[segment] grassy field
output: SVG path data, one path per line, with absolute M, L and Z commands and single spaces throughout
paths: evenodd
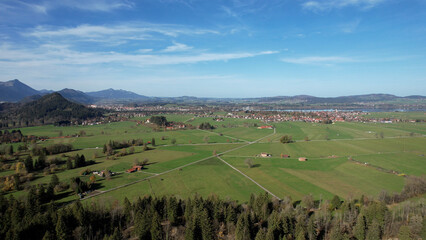
M 76 150 L 65 154 L 69 156 L 85 154 L 86 160 L 94 160 L 95 164 L 75 169 L 67 170 L 63 169 L 55 172 L 61 181 L 68 182 L 71 177 L 79 176 L 82 170 L 89 169 L 95 171 L 107 169 L 117 173 L 109 180 L 96 175 L 97 193 L 102 193 L 88 201 L 100 201 L 121 200 L 125 197 L 132 199 L 151 193 L 156 196 L 173 195 L 184 198 L 197 194 L 207 196 L 213 193 L 221 197 L 234 199 L 244 202 L 248 200 L 251 193 L 263 192 L 260 185 L 279 197 L 290 196 L 295 200 L 300 200 L 304 195 L 311 194 L 317 199 L 322 198 L 330 199 L 335 195 L 345 198 L 351 196 L 357 197 L 361 195 L 376 196 L 383 190 L 398 192 L 403 188 L 405 181 L 404 177 L 378 170 L 377 168 L 396 171 L 409 175 L 422 176 L 426 175 L 425 161 L 426 143 L 426 123 L 360 123 L 344 122 L 332 124 L 322 124 L 299 122 L 273 123 L 275 130 L 266 129 L 260 130 L 255 125 L 264 125 L 261 121 L 229 118 L 225 118 L 223 122 L 215 122 L 212 117 L 197 118 L 191 115 L 165 115 L 169 121 L 184 122 L 197 126 L 201 123 L 208 122 L 217 127 L 213 131 L 193 130 L 156 131 L 148 125 L 136 123 L 149 117 L 135 118 L 130 121 L 111 123 L 103 125 L 61 127 L 49 126 L 22 128 L 22 133 L 26 135 L 46 136 L 52 138 L 37 144 L 44 145 L 55 143 L 71 143 Z M 102 151 L 102 146 L 111 140 L 124 141 L 135 139 L 150 141 L 154 137 L 157 146 L 145 152 L 142 147 L 135 147 L 135 153 L 113 159 L 107 157 Z M 150 162 L 143 171 L 129 174 L 124 171 L 131 168 L 136 160 L 141 161 L 146 159 Z M 51 177 L 39 172 L 33 181 L 25 183 L 24 186 L 49 183 Z M 68 190 L 59 194 L 58 202 L 66 202 L 78 199 L 77 195 Z M 278 139 L 285 134 L 292 136 L 295 142 L 288 144 L 281 144 Z M 8 192 L 17 197 L 26 196 L 26 190 Z M 6 169 L 0 171 L 0 177 L 11 175 L 15 171 Z M 222 159 L 241 172 L 235 170 L 214 156 L 214 153 L 221 154 Z M 245 161 L 248 157 L 254 161 L 254 167 L 249 169 Z M 271 158 L 261 158 L 257 156 L 263 152 L 271 154 Z M 410 118 L 423 116 L 423 113 L 408 113 Z M 85 132 L 81 137 L 57 138 L 61 136 L 71 136 Z M 66 158 L 61 154 L 47 158 L 60 158 L 65 162 Z M 298 157 L 307 157 L 309 161 L 299 162 Z M 389 116 L 397 116 L 403 117 L 402 113 L 389 113 Z M 350 158 L 369 165 L 361 164 L 347 160 Z M 281 154 L 291 155 L 289 158 L 280 158 Z M 90 176 L 80 176 L 83 180 L 88 181 Z M 16 150 L 19 144 L 14 144 Z M 172 144 L 174 138 L 176 143 Z
M 407 119 L 417 119 L 426 120 L 426 116 L 425 112 L 373 112 L 375 113 L 370 113 L 367 115 L 365 115 L 365 117 L 370 118 L 388 118 Z

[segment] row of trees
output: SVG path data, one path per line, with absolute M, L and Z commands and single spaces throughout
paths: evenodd
M 201 123 L 198 127 L 199 129 L 206 130 L 211 130 L 216 128 L 213 126 L 208 122 L 205 122 Z
M 83 167 L 89 164 L 93 164 L 94 163 L 93 160 L 86 162 L 86 159 L 84 155 L 82 153 L 81 157 L 79 154 L 74 155 L 76 156 L 68 157 L 66 164 L 67 169 L 71 169 L 76 168 Z
M 70 144 L 56 143 L 58 144 L 47 145 L 49 146 L 44 147 L 34 144 L 31 148 L 31 153 L 33 156 L 50 155 L 54 155 L 56 154 L 69 152 L 73 150 L 73 146 Z
M 373 201 L 365 198 L 342 201 L 336 196 L 331 200 L 314 201 L 311 195 L 306 196 L 299 202 L 294 202 L 288 197 L 281 201 L 272 199 L 266 193 L 257 196 L 252 195 L 248 203 L 242 204 L 228 200 L 223 200 L 213 195 L 206 199 L 196 196 L 184 200 L 173 197 L 153 198 L 149 195 L 132 203 L 126 198 L 121 206 L 116 203 L 106 207 L 97 203 L 84 205 L 79 200 L 72 205 L 59 209 L 54 203 L 42 205 L 48 198 L 46 194 L 52 190 L 42 190 L 34 188 L 25 201 L 19 201 L 12 197 L 6 198 L 0 195 L 0 239 L 121 239 L 125 238 L 152 239 L 200 239 L 204 240 L 217 239 L 234 239 L 238 240 L 249 239 L 278 239 L 378 239 L 396 237 L 400 239 L 415 239 L 421 236 L 425 207 L 424 202 L 409 202 L 391 210 L 382 202 Z M 76 178 L 71 182 L 78 193 L 89 185 Z
M 0 129 L 0 144 L 3 143 L 19 142 L 26 141 L 26 137 L 22 134 L 20 130 L 12 130 L 10 133 L 8 130 L 4 130 L 4 132 L 3 133 Z
M 158 125 L 156 126 L 164 127 L 168 125 L 168 122 L 165 116 L 152 116 L 149 120 L 149 122 Z

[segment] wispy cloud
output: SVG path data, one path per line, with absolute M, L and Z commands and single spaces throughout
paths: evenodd
M 64 1 L 57 1 L 58 3 L 56 4 L 61 5 L 67 7 L 74 8 L 82 10 L 93 11 L 109 12 L 118 9 L 131 9 L 134 5 L 134 3 L 130 1 L 126 0 L 68 0 Z
M 162 51 L 165 52 L 179 52 L 191 50 L 194 47 L 188 46 L 186 45 L 181 43 L 173 42 L 173 45 L 169 46 Z
M 302 4 L 302 8 L 316 12 L 333 10 L 334 9 L 338 9 L 346 7 L 358 7 L 362 9 L 370 9 L 386 1 L 387 0 L 325 0 L 321 1 L 307 1 Z
M 42 39 L 50 39 L 55 38 L 55 40 L 59 40 L 61 38 L 67 39 L 74 38 L 73 40 L 88 41 L 99 41 L 103 42 L 109 39 L 142 40 L 152 38 L 154 34 L 159 34 L 164 36 L 175 37 L 183 35 L 220 34 L 217 31 L 211 30 L 192 28 L 180 25 L 166 24 L 157 24 L 138 22 L 140 23 L 125 23 L 113 25 L 91 25 L 85 24 L 74 27 L 62 28 L 58 29 L 54 27 L 44 26 L 39 26 L 24 34 L 26 36 L 34 37 Z
M 356 19 L 356 20 L 342 24 L 340 26 L 341 31 L 345 33 L 351 33 L 355 32 L 361 22 L 361 20 L 360 19 Z
M 134 3 L 128 0 L 66 0 L 56 1 L 48 0 L 36 3 L 32 1 L 24 0 L 6 0 L 0 4 L 1 8 L 6 9 L 18 9 L 21 11 L 31 11 L 35 13 L 47 14 L 49 11 L 60 8 L 68 8 L 81 10 L 85 11 L 102 12 L 109 12 L 120 9 L 130 9 L 134 7 Z
M 334 66 L 332 65 L 343 63 L 357 62 L 360 61 L 354 58 L 335 56 L 308 56 L 310 57 L 289 58 L 283 58 L 280 60 L 287 63 L 298 64 L 314 65 L 329 66 Z
M 273 51 L 251 52 L 212 53 L 205 53 L 181 55 L 171 54 L 157 54 L 139 53 L 131 54 L 112 52 L 82 52 L 73 50 L 65 45 L 43 45 L 36 49 L 26 50 L 15 48 L 7 44 L 0 45 L 0 65 L 6 66 L 27 67 L 45 65 L 86 65 L 107 64 L 112 63 L 120 65 L 135 66 L 169 65 L 182 64 L 192 64 L 201 62 L 220 61 L 227 61 L 236 59 L 256 57 L 256 56 L 273 54 L 278 52 Z

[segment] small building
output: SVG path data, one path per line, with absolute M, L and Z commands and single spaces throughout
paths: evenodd
M 127 173 L 131 173 L 142 170 L 142 166 L 137 165 L 135 166 L 134 166 L 130 169 L 126 170 Z
M 299 157 L 298 160 L 303 162 L 307 161 L 307 158 L 305 157 Z
M 271 157 L 272 155 L 268 153 L 267 153 L 264 152 L 260 154 L 260 157 Z
M 265 126 L 261 126 L 257 128 L 259 129 L 273 129 L 273 126 L 267 125 Z

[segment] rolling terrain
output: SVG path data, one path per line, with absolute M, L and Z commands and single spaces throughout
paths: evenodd
M 224 123 L 217 124 L 210 118 L 199 118 L 189 115 L 167 115 L 168 120 L 194 119 L 190 122 L 195 125 L 204 122 L 210 122 L 217 127 L 211 131 L 195 129 L 164 131 L 154 131 L 150 125 L 129 121 L 90 126 L 75 126 L 63 127 L 45 126 L 21 128 L 23 135 L 49 136 L 49 140 L 39 143 L 42 147 L 56 143 L 71 143 L 76 150 L 65 155 L 85 155 L 87 159 L 95 160 L 95 164 L 85 167 L 55 172 L 60 180 L 66 182 L 72 177 L 79 176 L 87 181 L 90 177 L 79 174 L 85 169 L 96 171 L 107 169 L 117 173 L 108 180 L 96 175 L 96 181 L 99 185 L 94 193 L 84 199 L 95 202 L 102 198 L 106 201 L 121 200 L 126 197 L 132 200 L 148 194 L 158 196 L 173 195 L 183 199 L 197 194 L 207 196 L 213 193 L 223 198 L 230 198 L 245 202 L 249 200 L 251 193 L 260 193 L 266 190 L 280 199 L 290 196 L 294 200 L 299 200 L 309 193 L 316 199 L 329 199 L 336 195 L 342 198 L 366 196 L 377 197 L 382 190 L 392 193 L 401 191 L 405 183 L 405 176 L 424 176 L 426 172 L 424 168 L 426 139 L 424 135 L 426 128 L 424 123 L 367 124 L 346 122 L 326 125 L 320 124 L 297 122 L 274 123 L 274 129 L 259 129 L 250 126 L 256 120 L 234 119 L 225 119 Z M 109 140 L 124 141 L 141 138 L 147 141 L 156 140 L 156 145 L 149 150 L 136 146 L 133 153 L 126 147 L 126 156 L 108 157 L 101 149 Z M 135 161 L 141 161 L 147 159 L 150 163 L 141 171 L 127 174 L 125 171 L 133 166 Z M 69 189 L 58 202 L 69 202 L 79 198 Z M 283 134 L 293 135 L 294 143 L 283 144 L 278 141 Z M 50 177 L 41 176 L 28 184 L 35 185 L 50 182 Z M 17 197 L 25 195 L 25 191 L 11 192 Z M 9 170 L 2 170 L 0 175 L 5 176 L 14 172 Z M 263 152 L 270 153 L 271 157 L 264 158 L 258 156 Z M 248 167 L 245 159 L 252 159 L 253 167 Z M 378 137 L 372 132 L 383 132 L 383 138 Z M 59 154 L 48 157 L 64 159 L 63 155 Z M 299 157 L 305 157 L 309 160 L 305 162 L 297 161 Z M 84 136 L 74 137 L 80 132 L 85 132 Z M 305 141 L 305 136 L 309 136 L 309 141 Z M 283 154 L 290 156 L 283 158 Z

